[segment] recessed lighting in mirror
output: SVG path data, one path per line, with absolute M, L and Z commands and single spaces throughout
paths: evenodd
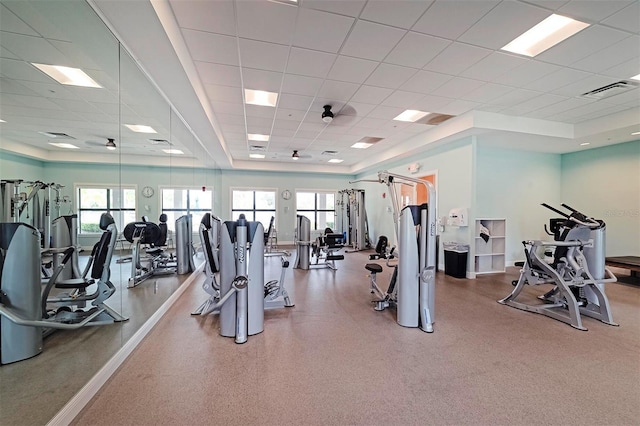
M 157 133 L 152 127 L 145 125 L 139 125 L 125 124 L 126 127 L 135 132 L 144 133 Z
M 640 74 L 639 74 L 637 75 L 636 75 L 632 77 L 630 77 L 630 79 L 635 80 L 639 80 L 640 82 Z
M 258 90 L 245 89 L 245 103 L 255 105 L 275 107 L 276 106 L 278 94 L 276 93 Z
M 265 155 L 263 154 L 250 154 L 249 157 L 255 159 L 264 159 L 265 157 Z
M 631 133 L 631 135 L 635 135 L 634 136 L 636 135 L 640 135 L 640 131 L 636 132 Z
M 531 57 L 534 57 L 589 26 L 589 24 L 559 15 L 553 14 L 548 17 L 518 37 L 502 48 L 503 50 Z
M 400 121 L 411 122 L 415 122 L 429 114 L 429 112 L 425 112 L 417 110 L 405 110 L 405 111 L 394 118 L 393 120 Z
M 586 143 L 580 143 L 580 146 L 586 146 L 591 144 L 588 142 L 584 142 Z
M 55 80 L 62 84 L 67 85 L 96 88 L 102 88 L 102 86 L 97 83 L 82 70 L 81 69 L 55 65 L 50 65 L 35 63 L 31 64 Z
M 4 123 L 7 121 L 0 119 L 0 123 Z
M 358 142 L 351 145 L 351 148 L 361 149 L 365 149 L 371 146 L 373 144 L 361 142 Z
M 269 135 L 257 134 L 248 134 L 248 140 L 255 141 L 263 141 L 265 142 L 269 141 Z
M 168 154 L 184 154 L 183 151 L 182 151 L 178 149 L 163 149 L 162 151 Z
M 345 160 L 339 159 L 331 159 L 327 161 L 330 163 L 340 163 L 344 161 Z
M 72 144 L 66 143 L 49 143 L 50 145 L 55 146 L 60 148 L 71 149 L 79 149 L 78 147 Z

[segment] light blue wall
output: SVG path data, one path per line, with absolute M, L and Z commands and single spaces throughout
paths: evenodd
M 549 154 L 484 147 L 479 144 L 477 148 L 475 189 L 476 205 L 475 218 L 506 218 L 506 234 L 505 261 L 507 265 L 512 265 L 514 261 L 523 260 L 523 249 L 521 241 L 528 239 L 550 239 L 544 232 L 543 226 L 548 223 L 548 219 L 558 215 L 539 205 L 543 202 L 558 208 L 561 201 L 561 156 L 557 154 Z
M 590 216 L 604 220 L 607 225 L 607 256 L 640 256 L 640 140 L 637 141 L 562 155 L 562 181 L 561 192 L 563 202 L 576 209 Z
M 35 180 L 39 180 L 44 181 L 43 171 L 44 167 L 44 162 L 20 156 L 4 151 L 0 150 L 0 180 L 5 179 L 18 179 L 34 181 Z
M 278 241 L 283 242 L 294 242 L 296 215 L 295 193 L 300 190 L 335 191 L 354 187 L 347 182 L 354 179 L 354 175 L 334 175 L 306 173 L 265 172 L 222 170 L 220 180 L 222 189 L 220 210 L 214 212 L 224 220 L 231 220 L 231 203 L 230 198 L 232 188 L 243 189 L 266 189 L 275 190 L 278 195 L 276 199 L 276 227 L 278 234 Z M 280 195 L 285 189 L 289 189 L 294 195 L 290 200 L 284 200 Z

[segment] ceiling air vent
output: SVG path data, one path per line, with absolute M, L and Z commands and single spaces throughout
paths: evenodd
M 63 139 L 75 139 L 75 138 L 65 133 L 55 132 L 37 132 L 39 133 L 46 136 L 50 138 Z
M 598 100 L 608 98 L 628 91 L 634 89 L 638 87 L 638 83 L 633 82 L 629 81 L 619 81 L 588 92 L 582 94 L 581 97 Z
M 367 143 L 370 144 L 374 144 L 382 140 L 383 140 L 383 138 L 377 137 L 370 137 L 366 136 L 362 138 L 357 142 Z
M 150 139 L 151 144 L 154 145 L 166 145 L 170 146 L 172 145 L 168 140 L 162 139 Z
M 322 155 L 333 156 L 337 155 L 338 152 L 337 151 L 327 150 L 322 152 Z
M 425 117 L 421 119 L 416 121 L 416 123 L 422 124 L 433 125 L 437 125 L 455 116 L 451 115 L 437 113 L 432 113 L 425 116 Z
M 251 150 L 249 151 L 266 151 L 266 147 L 265 146 L 257 145 L 250 145 L 249 149 Z

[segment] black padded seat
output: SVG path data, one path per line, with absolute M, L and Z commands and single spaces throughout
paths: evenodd
M 381 273 L 383 270 L 382 266 L 378 265 L 380 264 L 375 264 L 371 263 L 365 265 L 365 269 L 373 273 Z
M 344 255 L 332 255 L 330 254 L 326 256 L 326 260 L 330 261 L 333 260 L 344 260 Z
M 76 278 L 72 279 L 68 279 L 61 282 L 56 283 L 54 287 L 61 289 L 74 289 L 78 288 L 80 289 L 85 288 L 95 282 L 93 279 L 87 280 L 80 278 Z

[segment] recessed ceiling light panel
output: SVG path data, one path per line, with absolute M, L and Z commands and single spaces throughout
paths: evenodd
M 585 143 L 580 143 L 580 146 L 586 146 L 591 144 L 588 142 L 583 142 Z
M 405 110 L 405 111 L 394 118 L 393 120 L 400 121 L 411 122 L 415 122 L 429 114 L 429 112 L 425 112 L 417 110 Z
M 55 80 L 62 84 L 67 85 L 96 88 L 102 88 L 102 86 L 97 83 L 82 70 L 81 69 L 55 65 L 50 65 L 35 63 L 31 64 Z
M 589 26 L 589 24 L 559 15 L 553 14 L 527 31 L 502 48 L 503 50 L 531 57 L 534 57 L 546 50 L 566 39 Z
M 632 77 L 630 77 L 630 79 L 635 80 L 639 80 L 640 82 L 640 74 L 639 74 L 637 75 L 636 75 Z
M 245 103 L 247 104 L 265 106 L 275 107 L 277 103 L 278 94 L 277 93 L 258 90 L 245 89 Z
M 262 154 L 253 153 L 249 155 L 250 158 L 257 159 L 264 159 L 266 155 Z
M 55 146 L 60 148 L 71 149 L 79 149 L 78 147 L 72 144 L 66 143 L 49 143 L 50 145 Z
M 269 135 L 257 134 L 248 134 L 248 140 L 255 141 L 261 141 L 265 142 L 269 141 Z
M 163 149 L 162 151 L 168 154 L 176 154 L 180 155 L 184 154 L 183 151 L 182 151 L 178 149 Z
M 145 125 L 141 125 L 125 124 L 126 127 L 135 132 L 144 133 L 157 133 L 152 127 Z
M 365 149 L 373 145 L 370 143 L 361 142 L 357 142 L 352 145 L 351 144 L 351 148 L 361 149 Z
M 345 160 L 335 158 L 333 159 L 328 160 L 329 163 L 341 163 Z

